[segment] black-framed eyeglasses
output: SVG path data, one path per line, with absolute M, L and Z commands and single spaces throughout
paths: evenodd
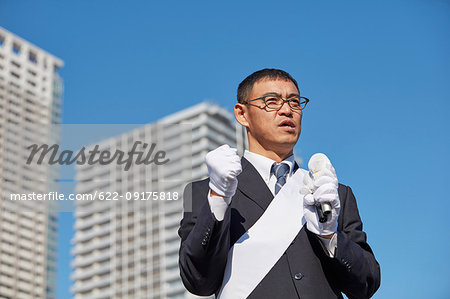
M 246 100 L 246 104 L 247 104 L 254 101 L 261 100 L 262 100 L 267 108 L 268 109 L 273 110 L 277 110 L 281 108 L 286 101 L 292 110 L 303 110 L 306 106 L 309 101 L 309 99 L 305 97 L 297 96 L 295 96 L 285 100 L 279 96 L 272 95 L 268 95 L 266 96 L 261 97 L 247 101 Z

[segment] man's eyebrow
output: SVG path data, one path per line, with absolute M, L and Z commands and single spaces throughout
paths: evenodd
M 280 97 L 282 96 L 278 93 L 274 92 L 268 92 L 264 94 L 263 97 L 270 96 L 275 96 Z
M 281 94 L 280 94 L 276 92 L 268 92 L 263 95 L 263 97 L 270 96 L 276 96 L 281 98 L 282 97 Z M 297 93 L 292 93 L 290 94 L 289 94 L 287 98 L 289 99 L 290 98 L 295 97 L 299 97 L 301 96 Z
M 290 99 L 289 98 L 295 97 L 299 97 L 301 96 L 297 93 L 292 93 L 286 98 Z

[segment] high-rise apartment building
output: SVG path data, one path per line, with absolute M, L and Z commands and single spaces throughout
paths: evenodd
M 225 143 L 238 148 L 242 152 L 246 142 L 242 131 L 228 111 L 214 104 L 202 103 L 119 136 L 101 141 L 97 144 L 99 151 L 107 150 L 113 154 L 119 150 L 127 153 L 134 148 L 144 152 L 143 144 L 155 144 L 155 151 L 162 150 L 166 152 L 165 159 L 171 160 L 165 165 L 133 165 L 127 170 L 117 163 L 85 165 L 77 167 L 77 183 L 76 192 L 80 194 L 97 194 L 97 200 L 76 201 L 74 247 L 72 253 L 75 257 L 72 265 L 75 269 L 72 278 L 75 283 L 72 289 L 76 299 L 89 298 L 183 298 L 191 296 L 186 292 L 179 276 L 178 255 L 180 240 L 177 233 L 183 210 L 182 191 L 187 182 L 208 176 L 204 160 L 207 152 Z M 119 199 L 115 201 L 99 200 L 100 194 L 104 198 Z
M 25 204 L 12 201 L 11 194 L 47 193 L 56 189 L 57 169 L 45 163 L 38 165 L 25 164 L 29 153 L 27 147 L 33 144 L 56 143 L 58 139 L 58 131 L 54 125 L 60 122 L 62 91 L 62 80 L 58 74 L 58 69 L 64 65 L 61 60 L 0 27 L 0 298 L 55 298 L 56 246 L 57 213 L 51 206 L 40 202 Z

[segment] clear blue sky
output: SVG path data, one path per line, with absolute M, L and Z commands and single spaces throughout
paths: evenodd
M 450 125 L 447 115 L 450 110 L 450 1 L 441 0 L 321 1 L 132 1 L 23 1 L 1 0 L 0 5 L 0 26 L 43 48 L 64 60 L 66 65 L 60 72 L 65 81 L 63 123 L 98 124 L 148 123 L 209 98 L 231 110 L 235 101 L 236 86 L 245 76 L 260 68 L 273 67 L 285 69 L 299 81 L 302 95 L 310 98 L 311 102 L 304 114 L 302 135 L 296 149 L 305 161 L 315 152 L 325 152 L 334 164 L 341 182 L 351 186 L 356 194 L 368 239 L 382 267 L 382 286 L 374 298 L 450 298 L 449 253 L 450 243 L 447 182 L 449 165 Z M 60 219 L 58 298 L 69 298 L 69 252 L 73 221 L 70 213 L 62 213 Z

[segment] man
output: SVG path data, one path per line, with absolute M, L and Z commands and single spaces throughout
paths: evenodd
M 179 232 L 181 239 L 179 263 L 183 283 L 190 292 L 203 296 L 215 294 L 221 299 L 238 298 L 342 298 L 342 292 L 350 298 L 370 298 L 380 286 L 380 268 L 366 240 L 353 193 L 349 187 L 337 183 L 337 178 L 334 169 L 326 158 L 320 175 L 308 173 L 298 167 L 294 160 L 293 149 L 300 135 L 302 112 L 309 100 L 300 96 L 297 82 L 285 71 L 273 69 L 264 69 L 254 73 L 242 81 L 238 89 L 238 101 L 234 109 L 236 120 L 246 128 L 250 148 L 241 160 L 237 155 L 236 150 L 224 145 L 208 153 L 206 159 L 209 175 L 208 179 L 190 184 L 186 187 L 184 195 L 185 211 Z M 332 211 L 324 223 L 319 221 L 317 204 L 329 203 Z

